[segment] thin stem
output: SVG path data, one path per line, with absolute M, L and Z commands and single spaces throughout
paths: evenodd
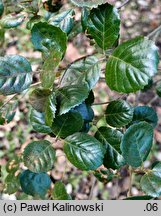
M 135 96 L 135 106 L 138 106 L 139 102 L 139 98 L 141 93 L 142 92 L 138 91 Z
M 150 101 L 146 104 L 150 106 L 154 101 L 158 99 L 158 95 L 155 96 L 155 97 L 150 100 Z
M 30 84 L 30 88 L 37 86 L 41 84 L 41 82 L 36 82 L 38 83 L 35 83 L 31 85 Z
M 93 193 L 96 182 L 96 179 L 94 175 L 92 175 L 92 184 L 90 192 L 88 199 L 88 200 L 92 200 L 93 196 Z
M 110 103 L 108 100 L 107 102 L 103 102 L 97 103 L 92 104 L 92 106 L 103 105 Z
M 92 104 L 92 106 L 102 105 L 107 104 L 108 104 L 113 101 L 121 99 L 127 95 L 128 94 L 122 94 L 122 95 L 115 99 L 110 101 L 97 103 Z
M 102 80 L 105 80 L 105 77 L 101 77 L 98 79 Z
M 65 166 L 64 171 L 63 171 L 61 180 L 64 181 L 66 171 L 68 167 L 67 160 L 65 156 Z
M 3 108 L 13 99 L 19 94 L 17 93 L 13 95 L 0 107 L 0 112 L 2 109 Z M 42 83 L 40 82 L 36 82 L 38 83 L 35 83 L 31 85 L 30 86 L 25 93 L 24 95 L 23 93 L 23 96 L 27 93 L 29 89 L 38 85 Z
M 131 171 L 133 171 L 131 165 L 129 168 L 129 181 L 130 179 L 129 186 L 129 190 L 127 194 L 128 198 L 130 196 L 132 196 L 132 190 L 131 192 L 132 188 L 132 179 L 133 181 L 132 176 L 133 172 Z
M 98 60 L 99 62 L 107 60 L 107 57 L 102 57 L 104 58 L 101 58 Z
M 116 200 L 119 200 L 119 192 L 120 194 L 119 189 L 119 180 L 118 175 L 116 181 L 116 185 L 117 193 Z
M 13 94 L 15 95 L 11 95 L 13 96 L 11 97 L 0 107 L 0 112 L 2 109 L 3 108 L 13 99 L 13 98 L 17 96 L 17 94 Z
M 121 6 L 117 8 L 119 10 L 131 1 L 132 0 L 126 0 Z
M 149 38 L 151 38 L 152 37 L 159 32 L 160 34 L 161 30 L 161 25 L 159 26 L 146 36 Z

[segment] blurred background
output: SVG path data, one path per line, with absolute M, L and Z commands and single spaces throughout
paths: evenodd
M 1 170 L 0 191 L 2 199 L 32 199 L 32 197 L 26 195 L 19 190 L 16 194 L 8 195 L 4 190 L 5 185 L 4 180 L 7 174 L 6 167 L 7 162 L 23 152 L 24 147 L 33 140 L 46 139 L 53 143 L 56 150 L 57 162 L 54 168 L 50 174 L 53 182 L 63 179 L 63 183 L 66 185 L 66 189 L 73 199 L 123 199 L 126 197 L 129 187 L 129 174 L 125 166 L 120 171 L 120 178 L 115 178 L 107 179 L 102 182 L 98 181 L 93 175 L 92 173 L 80 171 L 69 163 L 65 157 L 62 149 L 63 143 L 59 141 L 54 142 L 54 138 L 35 132 L 30 123 L 29 117 L 31 108 L 28 102 L 28 94 L 22 94 L 17 96 L 6 106 L 14 106 L 14 113 L 9 113 L 13 119 L 10 123 L 4 125 L 0 125 L 0 160 Z M 136 94 L 121 95 L 111 91 L 110 90 L 105 83 L 104 77 L 100 79 L 94 90 L 95 100 L 93 107 L 95 113 L 95 117 L 94 121 L 98 121 L 99 118 L 103 113 L 107 105 L 97 105 L 97 103 L 105 102 L 120 97 L 126 100 L 133 105 L 147 105 L 153 107 L 156 111 L 158 115 L 158 125 L 155 130 L 154 143 L 152 151 L 148 158 L 144 163 L 145 167 L 150 167 L 153 162 L 157 160 L 161 161 L 161 99 L 156 94 L 155 87 L 159 80 L 161 80 L 161 65 L 160 63 L 158 74 L 154 78 L 152 87 L 139 92 Z M 145 36 L 151 32 L 161 24 L 161 0 L 131 0 L 125 6 L 120 9 L 121 23 L 121 33 L 120 42 L 136 37 L 138 35 L 143 35 Z M 37 83 L 39 80 L 39 68 L 41 64 L 41 53 L 33 49 L 33 46 L 30 40 L 30 31 L 26 27 L 26 23 L 17 28 L 5 31 L 5 41 L 0 34 L 0 56 L 15 54 L 18 54 L 24 56 L 31 62 L 34 73 L 33 83 Z M 71 62 L 85 55 L 95 53 L 95 48 L 88 38 L 82 33 L 79 24 L 73 31 L 69 38 L 68 46 L 64 61 L 63 61 L 61 66 L 64 67 Z M 141 175 L 133 176 L 132 195 L 142 195 L 139 185 Z M 120 7 L 124 1 L 109 0 L 109 2 L 117 7 Z M 65 0 L 63 8 L 59 11 L 72 7 L 75 8 L 72 4 Z M 0 106 L 6 102 L 10 97 L 4 97 L 0 95 Z M 80 20 L 81 14 L 80 9 L 76 7 L 76 21 Z M 156 42 L 161 54 L 161 35 Z M 94 133 L 96 128 L 91 128 L 90 133 Z M 103 120 L 101 120 L 98 125 L 103 125 Z

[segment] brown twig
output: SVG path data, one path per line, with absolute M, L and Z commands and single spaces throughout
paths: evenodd
M 2 109 L 3 108 L 13 99 L 13 98 L 17 96 L 17 94 L 12 95 L 0 108 L 0 112 Z
M 90 192 L 88 199 L 88 200 L 92 200 L 93 196 L 93 193 L 96 182 L 96 179 L 94 175 L 92 175 L 92 184 Z
M 132 190 L 131 192 L 132 188 L 132 179 L 133 181 L 132 177 L 133 173 L 132 167 L 129 167 L 129 181 L 130 179 L 129 185 L 129 189 L 127 194 L 128 198 L 130 196 L 132 196 Z
M 14 97 L 18 96 L 19 93 L 15 93 L 17 94 L 13 94 L 1 107 L 0 105 L 0 112 L 2 109 L 3 108 L 13 99 L 14 99 Z M 36 82 L 38 83 L 35 83 L 31 85 L 30 86 L 25 93 L 24 95 L 23 93 L 23 96 L 27 93 L 29 89 L 38 85 L 42 83 L 40 82 Z
M 103 102 L 97 103 L 92 104 L 92 106 L 103 105 L 111 103 L 108 101 L 107 102 Z
M 126 0 L 121 6 L 117 8 L 119 10 L 131 1 L 132 0 Z
M 150 38 L 154 36 L 158 33 L 160 34 L 161 32 L 161 25 L 159 26 L 146 36 L 149 38 Z

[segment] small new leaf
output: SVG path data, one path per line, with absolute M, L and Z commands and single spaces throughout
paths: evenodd
M 56 182 L 54 186 L 54 188 L 52 192 L 52 199 L 55 200 L 71 200 L 71 196 L 67 193 L 65 186 L 62 182 Z

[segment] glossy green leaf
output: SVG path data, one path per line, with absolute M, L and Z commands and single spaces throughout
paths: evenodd
M 92 56 L 81 59 L 78 59 L 77 61 L 70 65 L 70 66 L 64 73 L 62 77 L 61 84 L 61 86 L 75 85 L 84 82 L 86 82 L 90 90 L 91 89 L 95 86 L 95 85 L 99 79 L 100 73 L 100 69 L 99 62 L 97 58 L 93 56 Z
M 84 102 L 78 106 L 74 108 L 74 112 L 75 111 L 80 113 L 82 117 L 85 122 L 91 122 L 93 120 L 94 116 L 94 112 L 92 108 L 90 108 L 92 107 L 88 105 Z
M 161 97 L 161 82 L 159 82 L 156 87 L 156 92 L 159 97 Z
M 113 52 L 110 56 L 106 67 L 106 81 L 111 90 L 113 90 L 126 93 L 135 92 L 138 90 L 143 89 L 148 83 L 150 78 L 157 72 L 157 68 L 159 61 L 158 53 L 158 49 L 153 41 L 146 39 L 148 38 L 141 37 L 137 37 L 135 38 L 127 41 L 118 46 Z
M 68 9 L 70 10 L 63 11 L 63 12 L 51 17 L 49 20 L 49 24 L 51 24 L 51 25 L 59 27 L 61 30 L 68 34 L 70 33 L 74 25 L 74 17 L 75 13 L 73 9 Z
M 94 170 L 98 168 L 98 167 L 102 165 L 104 156 L 104 152 L 105 150 L 103 146 L 98 140 L 91 136 L 87 134 L 79 132 L 67 137 L 65 140 L 64 147 L 64 151 L 68 159 L 73 165 L 82 170 Z
M 125 164 L 124 160 L 121 154 L 120 146 L 123 135 L 120 131 L 112 129 L 113 128 L 105 127 L 100 127 L 97 131 L 95 135 L 95 138 L 101 142 L 105 147 L 106 148 L 106 152 L 105 154 L 103 163 L 106 168 L 118 169 L 119 168 Z
M 46 101 L 45 114 L 45 121 L 48 126 L 51 126 L 53 122 L 54 117 L 55 119 L 56 107 L 56 99 L 55 94 L 53 94 L 49 96 L 47 102 Z
M 52 132 L 51 128 L 46 124 L 45 119 L 45 113 L 42 113 L 37 111 L 33 109 L 31 111 L 30 118 L 30 122 L 32 125 L 34 130 L 40 133 L 44 133 L 49 134 Z
M 65 138 L 70 135 L 76 132 L 80 131 L 83 125 L 83 120 L 81 114 L 80 114 L 76 112 L 69 112 L 60 116 L 57 116 L 54 120 L 52 126 L 52 132 L 57 136 L 63 138 Z
M 120 128 L 118 127 L 122 127 L 126 125 L 130 122 L 132 121 L 133 115 L 133 109 L 126 101 L 122 100 L 117 100 L 110 102 L 108 106 L 107 107 L 105 114 L 106 118 L 106 121 L 110 126 Z
M 133 119 L 131 123 L 134 124 L 132 123 L 136 123 L 136 124 L 141 121 L 144 121 L 150 124 L 155 128 L 157 125 L 158 119 L 157 114 L 153 108 L 146 106 L 137 106 L 139 107 L 135 107 L 134 112 Z
M 88 7 L 92 8 L 97 7 L 97 6 L 107 2 L 107 0 L 70 0 L 72 3 L 79 7 Z
M 65 186 L 62 182 L 56 182 L 54 186 L 54 188 L 51 195 L 52 195 L 52 199 L 55 200 L 71 200 L 71 198 L 69 194 L 67 192 Z
M 60 108 L 59 111 L 59 115 L 65 114 L 66 113 L 71 109 L 77 106 L 83 102 L 88 96 L 88 87 L 85 85 L 81 85 L 77 84 L 79 85 L 75 85 L 67 86 L 63 87 L 57 90 L 56 94 Z
M 17 27 L 22 24 L 25 18 L 25 16 L 21 14 L 17 14 L 13 15 L 10 14 L 5 16 L 0 20 L 0 23 L 3 28 L 8 28 L 6 29 L 13 28 Z
M 117 9 L 111 5 L 107 3 L 102 5 L 101 5 L 96 8 L 92 9 L 89 16 L 88 17 L 86 24 L 84 23 L 87 27 L 87 33 L 94 39 L 98 46 L 104 50 L 104 51 L 112 47 L 115 43 L 119 36 L 120 26 L 120 18 Z
M 146 159 L 151 149 L 153 141 L 153 130 L 152 126 L 145 122 L 141 122 L 137 124 L 135 124 L 133 125 L 128 128 L 124 135 L 121 146 L 122 154 L 125 160 L 130 166 L 134 167 L 138 167 L 142 165 L 142 164 Z
M 55 151 L 50 142 L 46 140 L 41 140 L 43 141 L 36 141 L 29 143 L 25 149 L 24 148 L 23 158 L 25 165 L 29 170 L 36 173 L 45 172 L 49 171 L 53 167 L 55 159 L 56 159 Z
M 9 173 L 5 179 L 5 187 L 4 192 L 8 194 L 12 194 L 18 191 L 19 187 L 20 187 L 19 176 L 20 175 L 16 175 L 14 174 L 16 173 L 12 172 L 10 173 Z
M 35 48 L 36 49 L 45 53 L 50 53 L 48 52 L 54 49 L 55 49 L 61 52 L 61 53 L 65 53 L 67 44 L 67 38 L 66 33 L 65 33 L 58 27 L 53 26 L 49 24 L 41 22 L 39 22 L 34 25 L 31 31 L 32 36 L 31 39 L 32 42 Z
M 34 89 L 31 93 L 29 97 L 29 101 L 33 108 L 38 111 L 40 112 L 44 112 L 46 107 L 46 104 L 51 93 L 52 92 L 48 89 L 36 88 L 38 89 Z
M 141 179 L 141 180 L 140 184 L 143 191 L 148 195 L 153 197 L 157 197 L 161 196 L 161 162 L 157 164 L 152 170 L 147 172 Z
M 19 93 L 28 88 L 32 82 L 32 80 L 31 71 L 32 71 L 30 63 L 27 60 L 27 59 L 21 56 L 17 55 L 7 55 L 9 56 L 1 57 L 0 58 L 0 94 L 6 95 L 10 95 L 15 93 Z
M 0 0 L 0 17 L 1 17 L 4 11 L 4 6 L 2 0 Z
M 40 76 L 42 87 L 47 88 L 51 88 L 53 86 L 55 78 L 55 70 L 57 66 L 58 66 L 60 62 L 62 57 L 62 53 L 58 50 L 56 50 L 54 49 L 45 60 L 44 65 L 43 63 L 42 71 L 40 75 Z
M 153 199 L 153 197 L 145 195 L 143 196 L 134 196 L 125 198 L 124 200 L 149 200 Z
M 41 198 L 45 198 L 44 197 L 47 192 L 47 191 L 50 187 L 51 181 L 49 176 L 45 173 L 34 173 L 29 170 L 26 170 L 22 172 L 20 176 L 20 181 L 21 187 L 23 191 L 24 192 L 29 195 L 36 196 L 34 197 L 40 196 Z

